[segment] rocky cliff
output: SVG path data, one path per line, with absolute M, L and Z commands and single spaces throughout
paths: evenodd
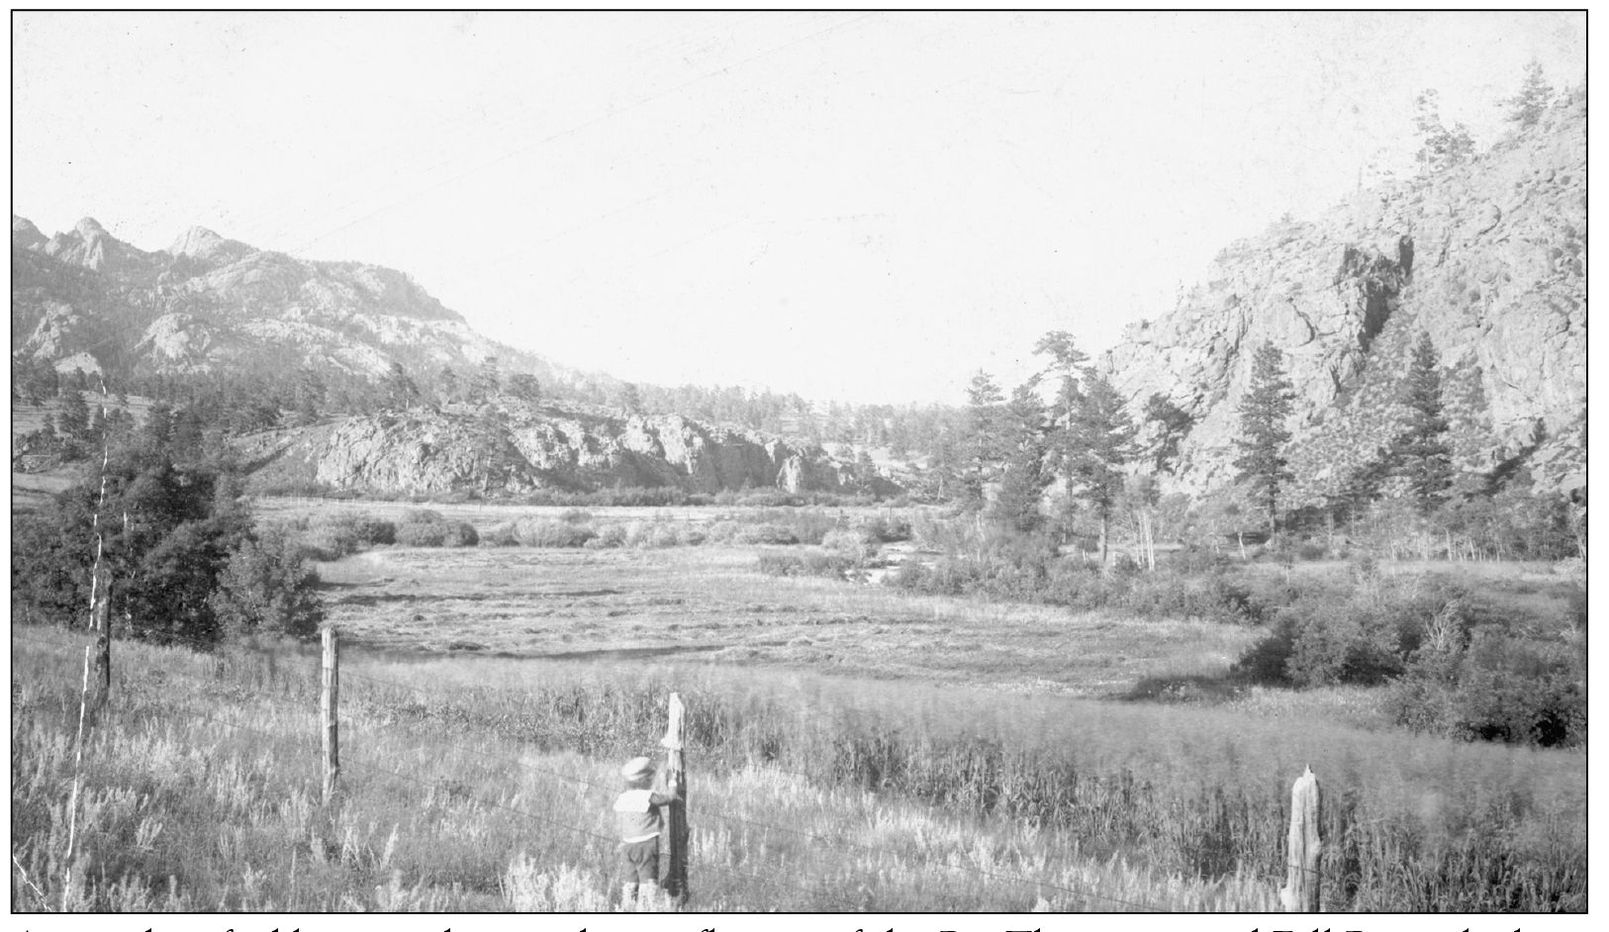
M 761 434 L 716 427 L 677 416 L 619 417 L 597 410 L 501 403 L 472 410 L 446 411 L 424 408 L 376 416 L 347 418 L 308 428 L 265 432 L 239 439 L 238 447 L 251 468 L 251 484 L 260 489 L 315 483 L 331 489 L 411 494 L 439 494 L 470 490 L 491 496 L 518 495 L 545 489 L 584 491 L 618 487 L 672 487 L 694 492 L 771 488 L 792 492 L 854 490 L 857 481 L 851 468 L 835 462 L 818 447 L 797 445 Z M 896 491 L 888 482 L 878 482 L 880 492 Z
M 1219 254 L 1207 280 L 1188 291 L 1169 315 L 1130 327 L 1102 362 L 1137 414 L 1152 393 L 1161 393 L 1195 417 L 1173 484 L 1195 492 L 1230 482 L 1239 404 L 1248 385 L 1253 350 L 1267 340 L 1282 348 L 1298 398 L 1290 426 L 1298 499 L 1313 501 L 1338 488 L 1397 434 L 1406 411 L 1396 402 L 1412 344 L 1427 332 L 1438 350 L 1459 467 L 1471 475 L 1526 466 L 1544 487 L 1575 488 L 1585 484 L 1586 325 L 1586 146 L 1584 94 L 1553 107 L 1539 125 L 1505 140 L 1467 164 L 1367 191 L 1312 222 L 1280 222 L 1259 237 L 1236 243 Z

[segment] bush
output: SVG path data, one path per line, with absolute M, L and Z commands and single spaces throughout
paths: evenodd
M 400 545 L 414 547 L 463 547 L 477 545 L 479 537 L 473 526 L 467 522 L 447 519 L 437 512 L 426 510 L 412 510 L 404 514 L 403 520 L 395 529 L 395 542 Z
M 643 548 L 666 548 L 684 545 L 695 545 L 703 542 L 706 536 L 700 531 L 679 522 L 661 521 L 633 524 L 629 538 L 631 546 Z
M 838 554 L 811 552 L 803 555 L 776 553 L 767 553 L 760 556 L 757 566 L 761 572 L 775 576 L 812 576 L 844 579 L 854 565 L 847 559 Z
M 332 515 L 319 517 L 302 537 L 301 543 L 315 558 L 323 560 L 336 560 L 348 555 L 366 550 L 377 545 L 388 545 L 396 542 L 396 528 L 393 523 L 364 512 L 339 512 Z
M 1232 624 L 1260 623 L 1263 619 L 1263 607 L 1254 600 L 1250 587 L 1221 569 L 1207 574 L 1187 574 L 1175 571 L 1161 571 L 1136 576 L 1130 581 L 1129 590 L 1123 601 L 1123 608 L 1137 615 L 1152 618 L 1192 618 Z
M 739 525 L 731 538 L 733 542 L 748 545 L 764 544 L 775 545 L 789 545 L 801 543 L 800 538 L 789 528 L 768 524 L 759 525 Z
M 506 522 L 494 526 L 480 535 L 479 545 L 483 547 L 507 547 L 518 546 L 519 542 L 512 522 Z
M 909 540 L 912 535 L 912 528 L 910 522 L 902 516 L 891 514 L 883 514 L 864 524 L 865 529 L 880 542 L 885 543 L 897 542 Z
M 561 520 L 522 518 L 515 523 L 515 536 L 522 545 L 530 547 L 561 548 L 578 548 L 586 545 L 597 533 L 589 526 L 572 524 Z
M 319 576 L 305 564 L 299 548 L 282 534 L 268 533 L 256 539 L 246 538 L 233 551 L 208 601 L 227 637 L 236 638 L 253 633 L 281 635 L 305 639 L 315 635 L 325 615 L 317 593 Z
M 1430 640 L 1417 654 L 1408 674 L 1393 682 L 1386 706 L 1397 722 L 1413 729 L 1457 738 L 1550 746 L 1572 746 L 1586 741 L 1585 657 L 1568 643 L 1517 637 L 1495 625 L 1482 625 L 1462 633 L 1456 627 L 1446 629 L 1444 636 Z
M 868 528 L 835 528 L 825 534 L 822 540 L 822 547 L 828 552 L 842 557 L 857 566 L 863 566 L 870 562 L 877 554 L 880 544 L 879 537 Z
M 618 523 L 610 523 L 602 526 L 597 532 L 596 536 L 586 542 L 583 546 L 589 549 L 609 549 L 622 547 L 626 545 L 628 538 L 626 527 Z

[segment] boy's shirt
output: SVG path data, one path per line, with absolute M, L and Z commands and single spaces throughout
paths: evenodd
M 646 841 L 661 835 L 662 827 L 660 814 L 657 807 L 674 802 L 678 797 L 676 793 L 645 789 L 631 789 L 620 794 L 613 807 L 618 820 L 622 842 L 629 843 Z

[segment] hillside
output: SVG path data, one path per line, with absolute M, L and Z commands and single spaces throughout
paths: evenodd
M 235 446 L 245 456 L 254 488 L 269 489 L 314 485 L 332 489 L 391 494 L 437 494 L 468 491 L 494 496 L 523 494 L 539 490 L 590 491 L 614 488 L 674 488 L 705 493 L 774 487 L 790 493 L 817 491 L 857 491 L 854 468 L 835 462 L 819 446 L 795 444 L 764 434 L 714 426 L 678 416 L 629 417 L 576 405 L 525 405 L 502 400 L 469 412 L 422 407 L 370 416 L 353 416 L 309 427 L 268 431 L 241 438 Z M 891 483 L 866 477 L 884 492 L 897 491 Z
M 1311 501 L 1338 488 L 1398 432 L 1404 409 L 1394 401 L 1414 341 L 1425 331 L 1438 348 L 1460 469 L 1471 475 L 1489 475 L 1527 466 L 1543 487 L 1571 489 L 1585 485 L 1586 323 L 1586 107 L 1583 93 L 1553 107 L 1536 127 L 1499 143 L 1467 164 L 1366 191 L 1312 222 L 1287 221 L 1221 251 L 1205 281 L 1188 290 L 1170 314 L 1132 326 L 1102 361 L 1137 413 L 1152 393 L 1160 393 L 1195 417 L 1174 485 L 1190 492 L 1219 487 L 1230 481 L 1239 403 L 1248 383 L 1253 351 L 1266 340 L 1284 350 L 1297 396 L 1290 463 L 1300 483 L 1298 497 Z
M 28 219 L 12 217 L 12 355 L 56 363 L 76 357 L 87 366 L 128 374 L 199 375 L 217 372 L 282 372 L 302 368 L 378 377 L 395 361 L 415 372 L 434 372 L 447 365 L 470 370 L 488 356 L 497 357 L 504 371 L 532 373 L 547 383 L 582 377 L 541 357 L 487 340 L 402 272 L 364 263 L 312 261 L 250 246 L 201 228 L 191 228 L 165 249 L 149 253 L 117 239 L 90 217 L 47 239 Z

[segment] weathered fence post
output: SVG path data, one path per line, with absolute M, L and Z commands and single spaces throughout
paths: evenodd
M 327 804 L 332 800 L 337 789 L 339 774 L 338 703 L 338 648 L 336 631 L 333 626 L 326 626 L 322 632 L 322 673 L 321 708 L 323 727 L 322 755 L 323 759 L 323 801 Z
M 1288 840 L 1287 879 L 1279 894 L 1282 905 L 1287 912 L 1315 913 L 1319 911 L 1321 898 L 1320 871 L 1322 848 L 1320 833 L 1321 792 L 1317 779 L 1308 765 L 1292 786 L 1291 811 Z
M 110 602 L 110 579 L 99 587 L 98 595 L 93 596 L 91 628 L 95 636 L 94 653 L 94 668 L 91 678 L 92 688 L 89 700 L 89 710 L 92 721 L 109 702 L 111 682 L 111 636 L 109 610 Z M 96 588 L 92 582 L 92 591 Z
M 667 749 L 666 775 L 668 782 L 673 782 L 680 790 L 680 799 L 663 807 L 664 824 L 667 841 L 667 864 L 661 885 L 674 907 L 681 908 L 688 900 L 687 868 L 689 832 L 686 820 L 686 805 L 688 790 L 683 758 L 684 708 L 678 694 L 673 692 L 669 697 L 667 731 L 660 744 Z

